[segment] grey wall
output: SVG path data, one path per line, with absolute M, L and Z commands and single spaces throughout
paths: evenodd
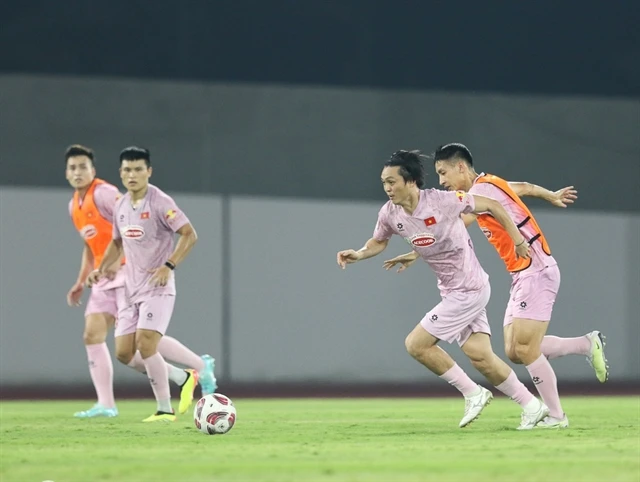
M 173 193 L 199 230 L 201 242 L 178 274 L 179 297 L 170 333 L 200 352 L 209 352 L 221 362 L 220 371 L 236 381 L 436 381 L 404 352 L 403 338 L 438 300 L 434 276 L 422 265 L 400 276 L 381 270 L 382 257 L 342 271 L 334 264 L 336 250 L 359 246 L 370 236 L 383 195 L 379 186 L 380 165 L 396 148 L 427 148 L 455 139 L 469 144 L 481 169 L 553 187 L 574 183 L 580 190 L 580 201 L 568 211 L 538 209 L 540 203 L 532 203 L 561 265 L 563 281 L 550 332 L 573 337 L 598 328 L 607 333 L 613 380 L 636 378 L 640 375 L 638 316 L 640 312 L 639 201 L 637 181 L 640 177 L 640 103 L 635 99 L 557 98 L 453 93 L 117 80 L 3 75 L 0 79 L 0 376 L 3 383 L 56 381 L 67 382 L 89 381 L 82 341 L 82 310 L 67 308 L 64 296 L 77 275 L 81 243 L 66 214 L 70 193 L 63 176 L 63 150 L 69 143 L 82 142 L 97 149 L 99 175 L 119 185 L 117 177 L 117 152 L 128 144 L 148 145 L 154 154 L 154 183 Z M 493 296 L 489 307 L 497 352 L 501 353 L 503 313 L 510 280 L 493 250 L 477 229 L 472 229 L 478 255 L 492 278 Z M 592 373 L 581 356 L 554 361 L 561 379 L 592 379 Z M 119 380 L 134 380 L 138 375 L 117 366 Z M 398 239 L 389 248 L 389 256 L 405 251 L 405 244 Z
M 153 150 L 157 183 L 181 192 L 225 193 L 298 198 L 380 200 L 379 167 L 398 148 L 421 148 L 428 151 L 442 143 L 460 140 L 470 147 L 480 168 L 513 179 L 524 179 L 554 188 L 573 183 L 581 189 L 581 200 L 575 209 L 640 212 L 640 197 L 634 195 L 640 175 L 640 103 L 637 99 L 573 98 L 442 92 L 420 92 L 333 88 L 146 81 L 0 75 L 0 161 L 0 185 L 64 186 L 62 153 L 67 144 L 79 142 L 95 147 L 100 160 L 100 174 L 116 182 L 117 153 L 128 144 L 142 144 Z
M 71 382 L 88 381 L 82 337 L 84 305 L 79 308 L 69 308 L 66 304 L 66 293 L 77 277 L 82 246 L 82 241 L 72 225 L 67 208 L 71 193 L 66 190 L 49 190 L 0 188 L 0 330 L 0 378 L 3 384 L 52 381 Z M 181 206 L 189 215 L 201 238 L 196 257 L 184 266 L 177 282 L 179 293 L 172 325 L 168 333 L 182 340 L 199 353 L 220 354 L 222 350 L 221 331 L 221 256 L 220 199 L 182 194 L 178 199 Z M 136 374 L 118 364 L 115 371 L 119 379 L 136 379 Z
M 235 381 L 414 381 L 439 383 L 405 353 L 403 342 L 407 333 L 439 299 L 433 275 L 422 263 L 400 275 L 383 271 L 382 260 L 405 251 L 407 244 L 396 238 L 384 255 L 341 271 L 335 264 L 336 250 L 359 246 L 371 235 L 380 202 L 336 202 L 232 196 L 228 226 L 221 226 L 222 206 L 219 196 L 175 194 L 175 198 L 194 223 L 201 237 L 198 245 L 178 273 L 178 295 L 176 311 L 169 332 L 199 352 L 208 352 L 220 360 L 230 360 L 226 369 Z M 0 378 L 4 384 L 56 381 L 90 383 L 82 343 L 82 310 L 67 308 L 64 296 L 76 277 L 82 244 L 67 215 L 67 205 L 71 192 L 65 189 L 34 189 L 0 188 Z M 607 335 L 613 381 L 640 377 L 637 315 L 640 311 L 640 263 L 637 252 L 640 217 L 636 214 L 588 213 L 574 210 L 536 210 L 562 271 L 562 285 L 549 332 L 563 336 L 578 336 L 597 328 Z M 502 353 L 502 319 L 510 282 L 500 260 L 477 228 L 471 229 L 479 258 L 491 276 L 493 295 L 489 307 L 496 352 Z M 553 362 L 560 380 L 594 378 L 583 357 L 567 357 Z M 223 346 L 221 339 L 223 282 L 230 296 L 231 343 Z M 230 229 L 230 277 L 222 280 L 222 230 Z M 116 366 L 118 381 L 138 379 L 128 368 Z M 444 347 L 462 361 L 459 349 Z M 473 373 L 467 362 L 460 364 Z

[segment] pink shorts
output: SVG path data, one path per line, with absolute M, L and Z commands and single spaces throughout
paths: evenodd
M 124 306 L 118 313 L 118 318 L 116 322 L 115 333 L 116 337 L 134 333 L 140 329 L 152 330 L 160 333 L 165 334 L 171 319 L 175 302 L 175 295 L 156 295 L 144 298 L 135 303 Z
M 109 314 L 115 318 L 118 314 L 119 308 L 125 305 L 125 291 L 124 287 L 104 290 L 96 287 L 92 287 L 90 295 L 88 299 L 85 311 L 85 317 L 92 314 L 103 313 Z
M 91 288 L 91 293 L 89 297 L 85 311 L 85 317 L 91 314 L 106 313 L 116 317 L 121 308 L 125 306 L 126 302 L 124 286 L 125 282 L 123 270 L 120 269 L 113 280 L 102 279 Z
M 517 274 L 514 278 L 511 288 L 509 302 L 505 313 L 504 326 L 511 324 L 514 318 L 521 319 L 528 319 L 540 321 L 550 321 L 554 304 L 558 293 L 561 278 L 559 269 L 557 265 L 553 265 L 531 274 Z
M 486 307 L 489 301 L 491 293 L 490 283 L 482 289 L 475 292 L 454 292 L 447 294 L 437 306 L 427 313 L 420 323 L 425 330 L 436 338 L 451 343 L 456 342 L 462 347 L 473 333 L 482 333 L 491 334 L 486 311 Z

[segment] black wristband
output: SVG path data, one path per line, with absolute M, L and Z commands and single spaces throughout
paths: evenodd
M 176 268 L 175 264 L 171 263 L 170 261 L 166 261 L 164 265 L 170 269 L 173 270 Z

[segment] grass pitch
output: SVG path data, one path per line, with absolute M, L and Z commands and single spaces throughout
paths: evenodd
M 86 409 L 92 402 L 4 402 L 0 404 L 0 481 L 5 482 L 90 482 L 107 481 L 130 482 L 203 482 L 250 481 L 254 482 L 367 481 L 413 481 L 568 482 L 573 481 L 640 482 L 640 397 L 563 398 L 563 406 L 569 415 L 570 428 L 565 430 L 517 432 L 520 408 L 503 397 L 495 399 L 478 421 L 463 430 L 457 427 L 464 408 L 462 399 L 371 399 L 233 400 L 239 413 L 235 427 L 224 436 L 207 436 L 195 431 L 190 412 L 172 424 L 144 424 L 139 421 L 155 410 L 154 401 L 120 401 L 120 416 L 113 419 L 78 420 L 71 417 L 74 411 Z

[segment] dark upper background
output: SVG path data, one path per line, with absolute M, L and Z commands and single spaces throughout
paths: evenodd
M 0 71 L 17 72 L 254 82 L 305 83 L 322 85 L 570 95 L 640 96 L 640 2 L 623 0 L 608 2 L 595 0 L 548 2 L 433 2 L 418 0 L 261 0 L 154 2 L 137 0 L 101 2 L 73 0 L 54 2 L 39 0 L 4 4 L 2 14 Z
M 49 0 L 4 3 L 0 17 L 0 74 L 58 75 L 92 78 L 209 81 L 225 83 L 392 89 L 403 91 L 445 92 L 454 95 L 491 93 L 560 98 L 612 98 L 637 102 L 640 94 L 640 1 L 526 2 L 432 2 L 416 0 L 351 0 L 329 1 L 305 0 L 262 0 L 155 2 L 135 0 L 50 2 Z M 360 187 L 353 188 L 352 178 L 328 182 L 326 162 L 304 166 L 307 186 L 279 189 L 264 176 L 282 177 L 292 170 L 289 162 L 265 158 L 249 161 L 247 165 L 269 162 L 274 169 L 241 186 L 241 193 L 380 199 L 379 187 L 368 180 Z M 14 148 L 4 153 L 2 185 L 66 185 L 57 167 L 45 167 L 39 175 L 26 171 L 16 153 L 22 150 Z M 629 181 L 640 173 L 637 149 L 621 149 L 615 162 L 628 168 L 621 185 L 628 192 L 637 191 L 637 181 Z M 180 174 L 170 173 L 177 189 L 218 192 L 225 191 L 217 182 L 198 184 L 179 181 Z M 559 169 L 602 170 L 602 164 L 582 165 L 578 159 L 574 164 L 563 162 Z M 608 181 L 593 172 L 580 178 L 584 185 Z M 60 138 L 58 152 L 37 154 L 59 157 L 63 147 L 76 139 Z M 2 118 L 2 137 L 12 135 L 10 118 Z M 511 172 L 505 163 L 506 175 L 534 173 L 525 166 Z M 547 160 L 535 172 L 550 171 L 557 161 Z M 598 209 L 597 202 L 587 200 L 583 207 Z M 542 182 L 556 179 L 540 174 Z M 446 138 L 428 142 L 460 140 Z M 619 198 L 620 210 L 626 204 Z

